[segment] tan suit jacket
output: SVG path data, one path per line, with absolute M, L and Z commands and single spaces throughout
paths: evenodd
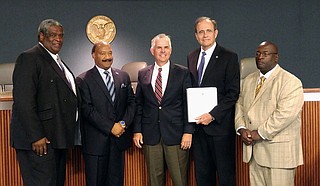
M 296 77 L 283 69 L 278 65 L 275 70 L 265 82 L 256 98 L 254 98 L 255 90 L 259 76 L 259 71 L 251 74 L 246 77 L 242 85 L 239 99 L 236 105 L 235 128 L 244 127 L 250 130 L 258 130 L 261 135 L 266 139 L 261 141 L 255 142 L 253 146 L 249 146 L 243 145 L 243 161 L 248 163 L 253 155 L 258 165 L 274 168 L 293 168 L 303 164 L 302 146 L 300 134 L 301 122 L 301 112 L 304 100 L 303 99 L 303 90 L 301 81 Z

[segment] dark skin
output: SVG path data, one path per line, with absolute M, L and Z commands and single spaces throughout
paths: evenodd
M 54 54 L 56 54 L 61 50 L 63 43 L 63 38 L 64 34 L 63 29 L 61 26 L 50 26 L 48 29 L 48 33 L 43 33 L 41 32 L 39 36 L 39 42 L 41 42 L 46 49 L 47 49 Z M 47 144 L 51 143 L 50 142 L 46 137 L 43 137 L 43 138 L 33 143 L 32 144 L 32 148 L 35 153 L 40 156 L 42 156 L 47 154 Z
M 105 42 L 99 42 L 95 44 L 95 49 L 92 53 L 92 58 L 93 58 L 96 65 L 101 68 L 105 70 L 108 70 L 111 66 L 113 63 L 113 57 L 112 48 L 110 44 Z M 116 123 L 114 123 L 113 127 L 111 131 L 111 132 L 114 136 L 119 137 L 125 132 L 125 128 L 118 122 Z
M 278 57 L 279 59 L 278 52 L 278 48 L 275 44 L 265 41 L 267 42 L 263 42 L 257 47 L 256 54 L 256 65 L 262 74 L 265 74 L 274 68 L 278 63 Z M 250 131 L 249 129 L 242 128 L 237 131 L 241 134 L 241 138 L 243 142 L 247 145 L 252 145 L 253 142 L 263 140 L 260 135 L 259 136 L 258 130 L 254 130 Z

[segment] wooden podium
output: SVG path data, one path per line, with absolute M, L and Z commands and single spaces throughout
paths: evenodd
M 302 128 L 301 133 L 302 137 L 304 160 L 304 165 L 298 167 L 295 179 L 295 186 L 320 186 L 320 99 L 320 88 L 318 89 L 305 89 L 305 100 L 302 113 Z M 23 186 L 23 185 L 14 149 L 10 147 L 10 133 L 9 129 L 11 113 L 12 97 L 10 94 L 0 94 L 0 163 L 0 186 Z M 147 186 L 147 172 L 143 154 L 141 150 L 133 146 L 125 154 L 125 175 L 124 186 Z M 68 151 L 66 180 L 65 185 L 68 186 L 85 186 L 84 169 L 84 162 L 79 148 Z M 242 144 L 238 136 L 236 140 L 237 186 L 248 186 L 249 184 L 248 165 L 242 162 Z M 189 181 L 189 186 L 196 186 L 194 172 L 192 156 L 190 160 Z M 172 186 L 171 179 L 167 173 L 167 186 Z

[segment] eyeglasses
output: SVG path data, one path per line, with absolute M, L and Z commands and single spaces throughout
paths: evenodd
M 256 52 L 256 57 L 259 57 L 261 54 L 262 57 L 266 57 L 273 54 L 277 54 L 279 53 L 275 53 L 261 52 Z

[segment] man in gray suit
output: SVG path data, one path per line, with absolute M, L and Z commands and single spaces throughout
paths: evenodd
M 171 41 L 168 35 L 160 34 L 152 38 L 150 50 L 155 59 L 155 63 L 139 71 L 138 78 L 138 84 L 136 94 L 137 111 L 135 119 L 134 132 L 134 143 L 139 148 L 143 148 L 149 174 L 149 186 L 160 186 L 165 185 L 165 176 L 166 172 L 165 167 L 167 167 L 172 178 L 174 186 L 187 186 L 187 177 L 189 150 L 191 146 L 193 129 L 193 125 L 187 121 L 186 98 L 186 88 L 191 87 L 191 83 L 190 74 L 187 68 L 176 64 L 169 60 L 172 50 L 171 45 Z
M 79 95 L 76 88 L 73 74 L 67 66 L 61 60 L 58 54 L 63 44 L 64 33 L 62 25 L 57 21 L 52 19 L 48 19 L 41 22 L 38 29 L 38 39 L 39 43 L 35 46 L 19 55 L 15 67 L 13 75 L 13 98 L 14 102 L 13 106 L 11 126 L 11 144 L 16 150 L 22 176 L 25 186 L 64 186 L 66 164 L 66 149 L 74 147 L 75 142 L 76 130 L 79 126 L 78 121 L 78 109 Z

